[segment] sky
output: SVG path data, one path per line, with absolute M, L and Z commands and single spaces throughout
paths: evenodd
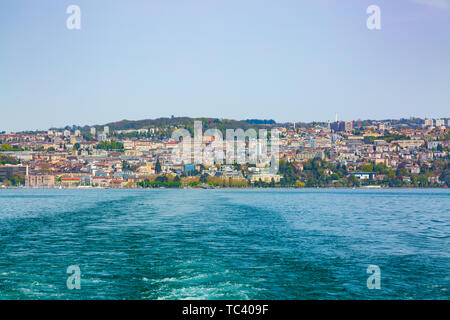
M 1 0 L 0 5 L 0 131 L 36 130 L 69 125 L 86 125 L 101 124 L 124 119 L 133 120 L 175 116 L 208 117 L 235 119 L 273 119 L 279 122 L 333 121 L 337 112 L 339 120 L 406 118 L 413 117 L 430 118 L 450 117 L 450 0 L 217 0 Z M 69 16 L 65 11 L 69 5 L 78 5 L 81 11 L 81 30 L 69 30 L 65 24 Z M 369 30 L 366 25 L 368 5 L 378 5 L 381 13 L 381 30 Z

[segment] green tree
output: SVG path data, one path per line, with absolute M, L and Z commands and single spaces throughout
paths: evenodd
M 116 151 L 123 151 L 124 149 L 124 147 L 122 143 L 114 141 L 101 141 L 101 142 L 97 144 L 94 148 L 97 149 L 101 149 L 109 151 L 113 150 Z
M 347 179 L 349 186 L 359 186 L 360 184 L 358 178 L 353 174 L 351 174 Z
M 207 179 L 208 175 L 206 174 L 202 174 L 200 177 L 200 182 L 202 183 L 206 183 L 207 181 Z
M 155 165 L 155 172 L 158 174 L 162 171 L 161 166 L 159 159 L 160 158 L 158 158 Z
M 1 144 L 0 147 L 0 151 L 13 151 L 13 147 L 9 146 L 11 145 L 5 144 Z
M 16 164 L 18 163 L 17 159 L 14 158 L 10 156 L 6 155 L 4 155 L 0 154 L 0 165 L 11 164 Z
M 168 177 L 165 175 L 161 175 L 163 176 L 159 176 L 154 180 L 158 182 L 164 182 L 162 183 L 168 182 Z
M 372 164 L 368 164 L 366 165 L 365 165 L 361 167 L 361 171 L 366 172 L 372 172 L 373 170 L 373 166 Z

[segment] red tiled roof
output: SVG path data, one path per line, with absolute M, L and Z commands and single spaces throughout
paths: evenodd
M 62 177 L 61 180 L 64 181 L 80 181 L 81 179 L 82 178 L 72 177 Z

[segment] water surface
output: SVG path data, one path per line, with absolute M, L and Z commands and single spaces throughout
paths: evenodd
M 450 191 L 441 189 L 361 190 L 316 190 L 164 190 L 0 190 L 0 299 L 450 299 Z M 81 270 L 81 290 L 68 290 L 66 268 L 71 265 L 79 265 Z M 381 290 L 369 290 L 366 285 L 368 265 L 378 265 L 381 270 Z

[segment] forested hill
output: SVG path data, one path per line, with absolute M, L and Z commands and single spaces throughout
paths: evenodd
M 210 128 L 216 128 L 220 130 L 241 128 L 245 130 L 249 128 L 254 128 L 254 129 L 271 127 L 276 124 L 274 120 L 244 120 L 240 121 L 236 120 L 212 118 L 201 118 L 179 117 L 172 117 L 170 118 L 163 118 L 139 120 L 124 120 L 116 122 L 108 123 L 104 125 L 95 127 L 101 128 L 106 125 L 110 127 L 110 130 L 122 130 L 154 128 L 161 128 L 178 127 L 193 128 L 194 125 L 194 121 L 202 121 L 202 126 L 204 130 Z

